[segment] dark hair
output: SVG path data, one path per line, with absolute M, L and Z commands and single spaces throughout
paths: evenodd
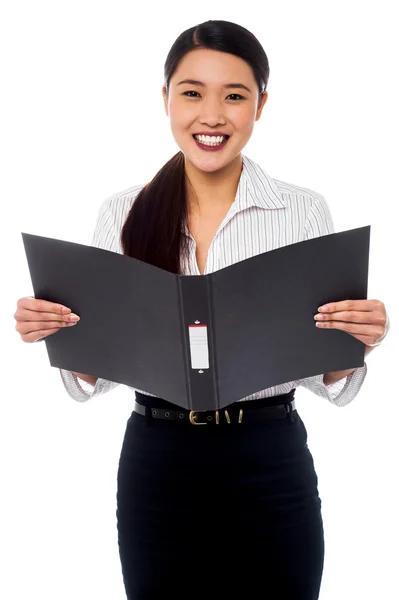
M 184 154 L 179 150 L 158 172 L 151 181 L 140 190 L 133 203 L 122 229 L 121 244 L 124 254 L 146 262 L 175 274 L 181 274 L 181 259 L 188 256 L 188 239 L 184 233 L 184 229 L 187 223 L 187 209 L 185 161 Z M 165 87 L 168 94 L 170 81 L 180 62 L 187 53 L 197 48 L 206 48 L 228 53 L 239 57 L 246 61 L 252 69 L 259 88 L 259 105 L 266 89 L 269 76 L 269 64 L 265 51 L 255 36 L 241 25 L 221 20 L 211 20 L 188 29 L 179 35 L 168 53 L 164 67 Z

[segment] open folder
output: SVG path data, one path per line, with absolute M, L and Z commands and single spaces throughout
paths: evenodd
M 260 390 L 283 383 L 333 371 L 363 366 L 365 345 L 345 331 L 316 328 L 314 317 L 320 305 L 341 300 L 367 299 L 370 226 L 323 236 L 268 251 L 206 275 L 177 275 L 125 255 L 85 245 L 24 233 L 22 235 L 35 297 L 65 305 L 81 317 L 74 327 L 65 327 L 45 339 L 51 366 L 103 378 L 143 390 L 188 409 L 219 409 Z

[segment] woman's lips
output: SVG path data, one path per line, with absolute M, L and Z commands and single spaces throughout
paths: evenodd
M 230 138 L 231 137 L 227 137 L 222 143 L 215 146 L 211 146 L 203 144 L 200 142 L 193 136 L 193 138 L 195 142 L 199 148 L 205 151 L 219 151 L 223 149 L 226 145 Z

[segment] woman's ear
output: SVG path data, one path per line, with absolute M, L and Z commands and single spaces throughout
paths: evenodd
M 259 103 L 256 115 L 256 121 L 259 120 L 260 117 L 262 113 L 264 105 L 265 105 L 268 97 L 268 93 L 266 90 L 262 95 L 260 100 Z
M 168 96 L 166 91 L 166 87 L 164 84 L 162 87 L 162 94 L 164 101 L 164 105 L 166 114 L 168 117 Z

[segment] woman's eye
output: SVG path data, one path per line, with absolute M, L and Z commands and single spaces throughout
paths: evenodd
M 192 94 L 198 94 L 198 92 L 191 90 L 193 91 L 187 91 L 183 93 L 183 95 Z M 238 94 L 231 94 L 227 97 L 231 96 L 235 96 L 239 99 L 244 99 L 244 97 Z M 190 97 L 196 97 L 194 96 L 187 96 Z
M 244 97 L 238 94 L 230 94 L 230 96 L 235 96 L 239 99 L 244 99 Z

